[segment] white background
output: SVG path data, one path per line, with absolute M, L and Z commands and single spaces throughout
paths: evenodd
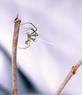
M 73 64 L 79 60 L 80 57 L 81 59 L 82 53 L 82 0 L 0 0 L 0 43 L 5 47 L 7 51 L 11 54 L 12 39 L 13 29 L 13 23 L 15 16 L 16 18 L 17 13 L 22 22 L 31 22 L 37 27 L 39 36 L 37 37 L 36 42 L 32 44 L 29 48 L 24 50 L 18 49 L 18 56 L 17 54 L 18 60 L 18 65 L 26 75 L 27 77 L 28 75 L 30 79 L 34 84 L 39 91 L 49 93 L 54 93 L 62 81 Z M 67 85 L 63 92 L 67 93 L 69 95 L 82 95 L 82 89 L 81 91 L 82 85 L 81 83 L 82 79 L 82 67 L 80 67 L 77 73 L 70 81 Z M 6 75 L 6 68 L 3 63 L 2 53 L 1 55 L 0 53 L 0 84 L 4 85 L 7 87 L 9 80 Z M 7 81 L 7 83 L 6 84 L 3 82 Z M 19 43 L 21 43 L 21 40 L 19 40 Z

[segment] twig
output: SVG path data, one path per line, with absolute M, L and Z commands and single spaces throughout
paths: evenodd
M 17 43 L 18 39 L 19 29 L 21 21 L 22 20 L 19 20 L 18 16 L 17 16 L 14 21 L 14 31 L 13 35 L 12 48 L 12 90 L 11 95 L 17 95 L 17 85 L 16 80 L 17 82 L 16 71 L 16 61 L 17 47 Z
M 76 74 L 77 69 L 82 65 L 82 58 L 74 65 L 73 65 L 66 77 L 57 90 L 54 95 L 60 95 L 60 94 L 66 85 L 72 77 L 72 76 Z

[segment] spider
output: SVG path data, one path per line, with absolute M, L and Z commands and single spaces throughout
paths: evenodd
M 37 29 L 32 23 L 27 23 L 30 24 L 34 27 L 29 29 L 25 28 L 27 29 L 25 31 L 31 30 L 33 32 L 29 33 L 25 33 L 27 38 L 26 39 L 25 44 L 28 45 L 24 48 L 22 49 L 24 49 L 28 48 L 31 44 L 32 41 L 35 42 L 36 38 L 38 35 L 37 31 L 36 33 Z M 26 24 L 25 22 L 24 24 Z

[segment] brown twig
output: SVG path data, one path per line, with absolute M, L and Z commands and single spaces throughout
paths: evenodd
M 60 95 L 60 94 L 66 85 L 72 77 L 72 76 L 76 74 L 77 69 L 82 65 L 82 58 L 74 65 L 73 65 L 66 77 L 57 90 L 54 95 Z
M 18 16 L 17 16 L 14 21 L 14 31 L 13 35 L 12 48 L 12 90 L 11 95 L 17 95 L 17 85 L 16 80 L 17 82 L 16 71 L 16 61 L 17 47 L 17 43 L 18 39 L 19 29 L 21 21 L 22 20 L 19 20 Z

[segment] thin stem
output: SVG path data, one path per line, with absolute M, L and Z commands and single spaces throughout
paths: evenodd
M 17 43 L 18 39 L 19 29 L 21 21 L 22 20 L 17 19 L 19 18 L 17 16 L 14 21 L 14 31 L 13 35 L 12 48 L 12 91 L 11 95 L 17 95 L 17 84 L 16 81 L 17 83 L 16 70 L 16 61 L 17 47 Z
M 72 77 L 72 76 L 76 74 L 77 69 L 82 65 L 82 59 L 81 59 L 74 65 L 73 65 L 66 77 L 61 84 L 57 90 L 54 95 L 60 95 L 62 91 L 66 85 Z

